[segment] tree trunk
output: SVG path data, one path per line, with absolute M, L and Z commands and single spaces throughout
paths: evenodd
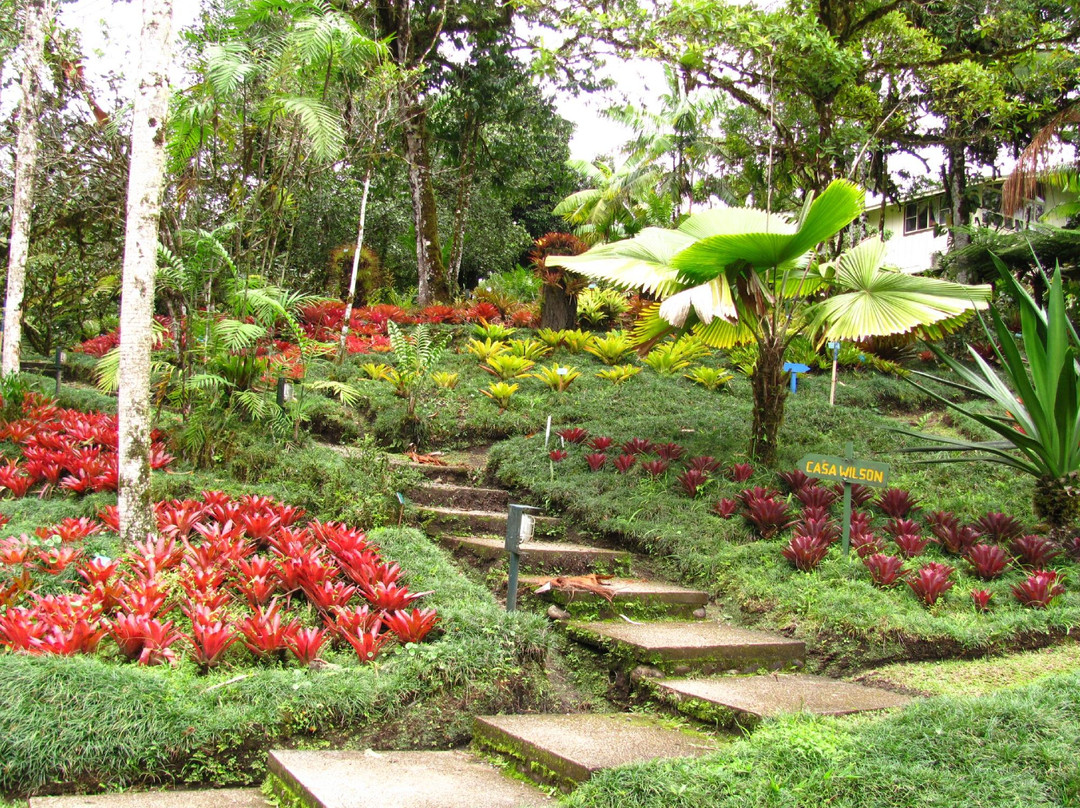
M 401 104 L 403 132 L 413 206 L 417 245 L 419 305 L 426 306 L 438 302 L 452 302 L 452 297 L 442 258 L 436 202 L 432 177 L 432 168 L 426 125 L 426 112 L 414 88 L 406 87 L 401 90 Z
M 355 300 L 359 268 L 364 239 L 366 215 L 373 167 L 369 159 L 365 172 L 362 191 L 357 238 L 352 265 L 351 276 L 346 306 L 341 330 L 337 360 L 339 364 L 343 361 L 346 351 L 346 346 L 350 320 Z
M 56 13 L 55 0 L 27 0 L 22 45 L 22 73 L 21 80 L 22 98 L 20 102 L 15 163 L 14 193 L 4 314 L 2 354 L 0 358 L 0 375 L 18 373 L 20 369 L 22 307 L 25 287 L 25 275 L 29 245 L 30 221 L 34 198 L 35 175 L 38 152 L 38 121 L 41 109 L 42 76 L 44 72 L 44 47 L 46 26 Z
M 464 240 L 473 186 L 473 178 L 475 171 L 475 150 L 479 132 L 474 115 L 465 135 L 459 171 L 458 186 L 452 225 L 452 236 L 449 263 L 447 268 L 448 284 L 452 290 L 459 288 L 460 280 L 460 272 L 464 249 Z
M 1056 536 L 1072 525 L 1080 515 L 1080 485 L 1079 474 L 1075 472 L 1058 479 L 1048 477 L 1037 480 L 1035 488 L 1033 502 L 1035 514 L 1049 525 L 1052 534 Z
M 967 197 L 966 170 L 966 162 L 964 145 L 949 145 L 946 151 L 946 162 L 943 170 L 945 174 L 946 203 L 952 210 L 952 226 L 969 226 L 971 222 L 971 212 Z M 971 242 L 970 234 L 950 230 L 948 244 L 950 252 L 969 246 Z M 969 272 L 961 270 L 956 279 L 959 283 L 969 283 L 973 282 Z
M 153 336 L 152 320 L 158 231 L 164 173 L 165 117 L 168 110 L 169 90 L 167 74 L 172 52 L 172 0 L 143 0 L 140 46 L 140 82 L 133 105 L 130 166 L 127 194 L 127 213 L 121 299 L 118 409 L 119 427 L 119 510 L 121 543 L 127 544 L 156 533 L 156 523 L 150 500 L 150 367 Z
M 562 286 L 543 284 L 543 298 L 541 312 L 541 327 L 556 330 L 571 330 L 578 328 L 577 313 L 577 296 L 568 294 Z
M 750 456 L 763 465 L 770 466 L 775 463 L 779 431 L 783 421 L 787 390 L 784 383 L 783 358 L 785 345 L 782 336 L 769 335 L 758 343 L 759 354 L 751 380 L 753 399 L 753 421 L 750 448 Z

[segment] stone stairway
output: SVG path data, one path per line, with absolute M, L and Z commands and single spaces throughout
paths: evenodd
M 701 722 L 696 730 L 658 715 L 634 713 L 525 714 L 477 717 L 474 727 L 473 751 L 383 752 L 275 750 L 268 757 L 272 788 L 283 805 L 311 808 L 373 808 L 391 804 L 406 808 L 523 808 L 554 804 L 548 793 L 522 782 L 522 777 L 548 789 L 567 792 L 602 769 L 653 759 L 703 755 L 720 748 L 724 737 L 701 730 L 723 728 L 750 729 L 763 718 L 783 712 L 804 710 L 828 716 L 901 707 L 910 700 L 890 692 L 818 676 L 785 672 L 803 666 L 806 650 L 802 641 L 732 626 L 707 617 L 708 593 L 653 580 L 628 577 L 636 558 L 624 550 L 578 543 L 572 530 L 555 517 L 538 516 L 535 538 L 521 546 L 521 599 L 528 608 L 532 590 L 553 577 L 618 572 L 620 576 L 607 579 L 604 596 L 581 590 L 552 589 L 544 596 L 553 603 L 548 613 L 574 642 L 599 654 L 626 696 Z M 462 560 L 487 570 L 503 563 L 508 492 L 474 485 L 481 470 L 468 466 L 416 465 L 427 483 L 407 493 L 422 528 Z M 211 805 L 217 808 L 259 808 L 267 803 L 257 791 L 206 791 L 194 792 L 147 792 L 95 797 L 34 798 L 30 808 L 146 808 Z M 511 778 L 501 767 L 511 767 L 519 777 Z

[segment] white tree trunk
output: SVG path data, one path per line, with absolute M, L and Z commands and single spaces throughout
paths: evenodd
M 171 63 L 173 46 L 172 28 L 173 0 L 143 0 L 140 46 L 140 84 L 134 100 L 121 299 L 118 409 L 119 421 L 119 501 L 120 535 L 122 544 L 144 539 L 157 531 L 150 501 L 150 371 L 153 336 L 153 305 L 159 220 L 164 172 L 165 119 L 169 100 L 168 69 Z
M 34 200 L 35 173 L 38 153 L 38 120 L 40 116 L 46 27 L 56 12 L 56 0 L 26 0 L 24 30 L 21 48 L 21 82 L 22 96 L 19 111 L 14 187 L 14 193 L 4 316 L 2 353 L 0 357 L 0 374 L 6 375 L 20 371 L 21 321 L 29 243 L 30 218 Z
M 359 218 L 358 233 L 352 265 L 352 270 L 348 297 L 340 337 L 338 356 L 338 362 L 342 362 L 346 354 L 346 346 L 350 320 L 353 309 L 358 279 L 358 272 L 364 240 L 366 213 L 373 169 L 372 164 L 369 160 L 365 173 L 363 184 Z

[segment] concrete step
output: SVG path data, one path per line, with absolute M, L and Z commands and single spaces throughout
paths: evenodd
M 429 536 L 439 533 L 478 534 L 505 535 L 507 515 L 506 511 L 485 511 L 436 506 L 423 506 L 418 509 L 418 516 Z M 562 533 L 562 523 L 557 517 L 535 516 L 535 536 L 551 536 Z
M 307 808 L 490 808 L 530 808 L 553 804 L 549 798 L 528 785 L 507 776 L 489 764 L 461 751 L 405 752 L 313 751 L 275 750 L 270 753 L 269 766 L 272 786 L 283 805 L 298 805 Z
M 483 752 L 495 754 L 510 761 L 521 775 L 568 792 L 600 770 L 631 763 L 663 758 L 698 756 L 714 751 L 719 746 L 715 738 L 688 730 L 667 728 L 655 718 L 630 714 L 558 714 L 552 715 L 513 715 L 477 717 L 474 727 L 474 747 Z
M 466 465 L 441 465 L 414 463 L 401 458 L 391 458 L 390 462 L 395 465 L 407 468 L 417 472 L 433 482 L 457 485 L 467 485 L 473 479 L 482 475 L 482 470 Z
M 815 714 L 835 716 L 903 707 L 912 700 L 908 697 L 875 688 L 818 676 L 803 674 L 764 674 L 760 675 L 699 679 L 672 679 L 647 682 L 655 698 L 694 718 L 721 726 L 739 726 L 749 730 L 762 719 L 782 713 L 803 711 Z
M 407 495 L 411 500 L 419 505 L 449 507 L 470 510 L 505 512 L 509 501 L 509 493 L 501 489 L 478 488 L 469 486 L 432 483 L 428 485 L 410 490 Z
M 583 572 L 613 570 L 617 565 L 628 565 L 632 557 L 629 552 L 613 550 L 569 543 L 533 541 L 522 545 L 521 564 L 523 569 L 539 571 L 548 570 L 563 572 Z M 505 540 L 493 537 L 476 537 L 441 535 L 438 540 L 455 551 L 469 554 L 483 560 L 506 559 Z
M 268 808 L 273 804 L 264 797 L 258 789 L 211 789 L 186 791 L 136 791 L 112 794 L 59 796 L 55 797 L 32 797 L 29 801 L 30 808 Z
M 593 610 L 599 605 L 599 615 L 613 617 L 628 607 L 640 606 L 672 615 L 688 616 L 697 609 L 704 607 L 709 601 L 708 593 L 661 582 L 620 578 L 613 578 L 603 582 L 614 594 L 610 603 L 603 596 L 586 591 L 566 590 L 554 588 L 537 596 L 565 607 L 573 615 L 577 606 Z M 550 576 L 523 576 L 521 580 L 524 587 L 535 589 L 550 580 Z
M 787 666 L 801 666 L 805 656 L 805 644 L 779 635 L 747 630 L 711 621 L 684 622 L 680 621 L 631 623 L 624 621 L 604 622 L 569 622 L 566 628 L 571 637 L 583 643 L 609 652 L 613 662 L 622 667 L 642 663 L 668 673 L 681 676 L 696 670 L 705 673 L 732 671 L 752 672 L 762 669 L 778 669 Z

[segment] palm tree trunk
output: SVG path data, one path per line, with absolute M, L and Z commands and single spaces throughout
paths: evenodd
M 373 169 L 372 163 L 369 159 L 365 172 L 362 191 L 357 238 L 353 260 L 349 291 L 341 330 L 337 360 L 339 364 L 343 361 L 345 354 L 350 321 L 355 299 L 359 268 L 364 241 L 366 214 Z
M 167 73 L 172 53 L 172 0 L 143 0 L 140 46 L 140 81 L 133 110 L 120 321 L 121 330 L 118 407 L 119 425 L 119 509 L 121 542 L 126 544 L 156 533 L 156 523 L 150 500 L 150 370 L 153 335 L 152 321 L 158 232 L 164 174 L 165 117 L 168 110 L 169 90 Z
M 758 341 L 759 354 L 751 380 L 753 399 L 753 421 L 750 448 L 750 454 L 757 462 L 770 466 L 775 463 L 779 431 L 782 425 L 787 394 L 787 389 L 784 383 L 783 360 L 786 345 L 783 337 L 775 334 L 767 334 Z
M 3 329 L 2 356 L 0 360 L 0 375 L 20 372 L 22 306 L 25 287 L 25 273 L 28 255 L 31 211 L 33 207 L 36 163 L 38 154 L 38 123 L 41 105 L 41 81 L 44 70 L 44 48 L 46 25 L 56 14 L 55 0 L 27 0 L 22 45 L 23 64 L 21 81 L 22 97 L 19 110 L 19 125 L 16 149 L 14 191 Z

